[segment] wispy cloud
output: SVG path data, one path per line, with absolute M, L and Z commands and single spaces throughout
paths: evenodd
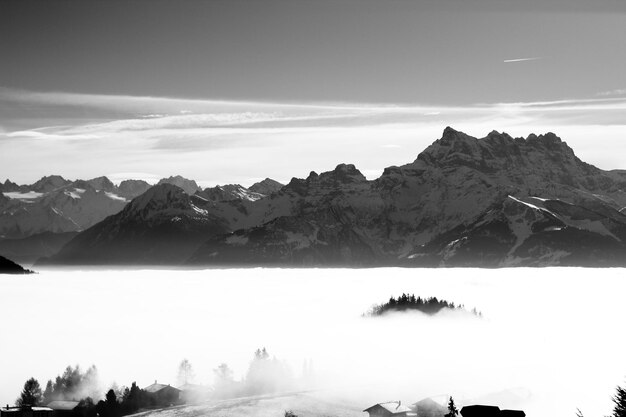
M 514 63 L 521 62 L 539 60 L 543 58 L 541 57 L 529 57 L 525 58 L 520 58 L 508 59 L 502 61 L 505 63 Z
M 380 172 L 385 166 L 407 163 L 439 136 L 447 124 L 479 138 L 494 129 L 516 136 L 553 131 L 569 142 L 577 142 L 576 150 L 583 159 L 603 167 L 618 168 L 621 150 L 606 151 L 587 139 L 626 137 L 626 125 L 623 115 L 626 110 L 626 97 L 598 97 L 537 102 L 483 103 L 460 107 L 449 106 L 346 103 L 285 103 L 175 99 L 155 97 L 107 96 L 58 93 L 34 93 L 0 89 L 0 109 L 20 108 L 17 120 L 30 120 L 29 125 L 11 129 L 11 113 L 0 111 L 0 165 L 8 175 L 22 174 L 26 179 L 12 178 L 18 181 L 31 181 L 45 174 L 60 173 L 72 178 L 97 176 L 112 172 L 151 173 L 156 176 L 178 173 L 208 184 L 246 182 L 248 178 L 268 176 L 286 180 L 294 176 L 306 176 L 310 170 L 323 171 L 341 162 L 353 162 L 363 171 Z M 44 105 L 46 118 L 30 118 L 31 105 L 38 112 Z M 67 116 L 73 112 L 89 116 L 72 119 Z M 64 111 L 55 113 L 60 105 Z
M 617 89 L 606 91 L 601 92 L 597 93 L 597 96 L 619 96 L 626 95 L 626 88 L 620 88 L 622 89 Z

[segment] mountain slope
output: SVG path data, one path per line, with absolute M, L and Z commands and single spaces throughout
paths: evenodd
M 119 264 L 147 265 L 156 264 L 178 264 L 185 260 L 199 244 L 213 235 L 226 233 L 229 229 L 227 223 L 209 212 L 210 206 L 206 200 L 186 194 L 180 187 L 165 183 L 153 187 L 140 196 L 135 198 L 120 212 L 107 218 L 101 222 L 79 234 L 63 247 L 59 253 L 46 260 L 41 260 L 41 264 L 91 264 L 96 265 Z
M 24 265 L 32 265 L 40 258 L 54 255 L 78 233 L 76 232 L 69 232 L 59 233 L 46 232 L 18 239 L 0 239 L 0 252 L 11 259 Z
M 0 274 L 29 274 L 34 272 L 27 269 L 22 268 L 21 266 L 14 262 L 0 255 Z
M 351 256 L 335 256 L 334 261 L 347 266 L 387 265 L 428 266 L 585 265 L 607 266 L 623 263 L 624 216 L 618 211 L 626 205 L 626 183 L 620 174 L 603 171 L 579 160 L 571 149 L 554 134 L 532 135 L 525 139 L 493 132 L 483 139 L 477 139 L 447 127 L 442 137 L 417 156 L 415 162 L 399 167 L 388 167 L 378 180 L 368 181 L 351 165 L 339 165 L 335 171 L 319 175 L 312 173 L 306 180 L 294 179 L 270 198 L 259 200 L 251 209 L 258 225 L 226 236 L 212 238 L 189 259 L 192 264 L 229 264 L 242 259 L 246 264 L 325 265 L 331 262 L 322 248 L 331 246 Z M 538 197 L 535 204 L 523 202 L 532 197 Z
M 280 190 L 284 185 L 279 182 L 269 178 L 265 178 L 265 179 L 252 185 L 247 189 L 253 192 L 265 195 L 269 195 Z
M 64 233 L 81 231 L 120 211 L 131 199 L 146 191 L 151 186 L 143 181 L 124 181 L 118 188 L 106 177 L 100 177 L 89 180 L 68 181 L 58 176 L 44 177 L 33 184 L 19 186 L 15 191 L 4 191 L 0 196 L 0 238 L 20 239 L 43 233 Z

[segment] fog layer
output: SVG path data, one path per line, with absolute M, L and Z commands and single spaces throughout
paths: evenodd
M 234 370 L 235 381 L 244 376 L 256 349 L 266 347 L 269 354 L 287 362 L 297 377 L 305 366 L 313 371 L 318 386 L 331 395 L 365 408 L 375 402 L 394 400 L 414 402 L 428 396 L 451 395 L 460 403 L 495 401 L 499 406 L 524 408 L 529 416 L 574 415 L 578 407 L 587 415 L 609 415 L 614 387 L 626 381 L 626 336 L 623 331 L 626 307 L 622 300 L 626 286 L 621 269 L 591 270 L 571 268 L 489 270 L 465 269 L 274 270 L 134 271 L 44 271 L 36 276 L 0 278 L 0 331 L 0 404 L 13 403 L 27 378 L 34 376 L 43 385 L 70 365 L 78 364 L 84 369 L 95 363 L 105 389 L 114 382 L 125 386 L 136 380 L 140 388 L 157 381 L 176 384 L 177 366 L 186 357 L 194 366 L 197 383 L 212 384 L 216 367 L 225 362 Z M 459 312 L 441 313 L 433 317 L 417 313 L 404 313 L 375 318 L 360 316 L 372 306 L 405 292 L 424 297 L 436 296 L 483 312 L 482 320 Z

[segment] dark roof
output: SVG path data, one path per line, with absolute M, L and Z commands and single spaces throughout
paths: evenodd
M 462 417 L 500 417 L 500 411 L 499 407 L 495 406 L 479 405 L 469 405 L 471 406 L 466 406 L 462 408 L 460 412 Z
M 399 414 L 406 413 L 411 411 L 407 406 L 401 405 L 400 401 L 389 402 L 379 403 L 372 406 L 362 411 L 367 412 L 377 407 L 382 408 L 387 411 L 391 414 Z
M 46 405 L 48 407 L 54 410 L 64 411 L 73 410 L 78 406 L 79 402 L 77 401 L 53 401 Z
M 48 411 L 50 412 L 55 411 L 51 408 L 47 407 L 38 407 L 24 406 L 20 407 L 16 406 L 17 407 L 4 407 L 0 408 L 0 410 L 4 415 L 4 413 L 13 412 L 20 412 L 25 409 L 27 410 L 31 410 L 35 412 L 42 411 Z
M 154 384 L 147 386 L 149 387 L 144 388 L 144 391 L 151 393 L 156 393 L 162 390 L 167 388 L 172 389 L 177 391 L 181 391 L 180 390 L 168 384 L 160 384 L 155 382 Z
M 525 417 L 526 415 L 524 411 L 520 410 L 510 410 L 506 409 L 500 411 L 500 417 Z

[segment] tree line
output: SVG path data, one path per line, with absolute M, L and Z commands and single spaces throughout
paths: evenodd
M 368 312 L 363 315 L 368 316 L 380 316 L 389 312 L 397 312 L 413 310 L 422 312 L 429 315 L 433 315 L 444 309 L 467 311 L 462 304 L 457 305 L 453 302 L 448 301 L 434 297 L 426 298 L 417 297 L 413 294 L 403 294 L 396 298 L 392 296 L 388 301 L 382 304 L 374 305 Z M 482 317 L 482 314 L 474 308 L 470 313 L 478 317 Z
M 76 412 L 84 417 L 119 417 L 134 413 L 140 410 L 159 407 L 157 398 L 139 387 L 134 381 L 130 387 L 119 387 L 114 384 L 103 397 L 99 381 L 97 368 L 93 365 L 84 372 L 77 366 L 67 366 L 64 372 L 53 379 L 48 380 L 44 390 L 35 378 L 29 378 L 25 383 L 19 397 L 15 400 L 15 405 L 45 406 L 53 401 L 62 400 L 78 401 Z M 255 350 L 245 377 L 235 381 L 233 370 L 224 362 L 213 370 L 214 382 L 210 397 L 215 398 L 229 398 L 278 392 L 295 389 L 297 382 L 289 368 L 283 361 L 271 356 L 265 348 Z M 184 386 L 191 383 L 195 376 L 191 363 L 185 358 L 178 366 L 178 384 Z M 193 393 L 187 400 L 194 401 Z M 310 367 L 305 367 L 309 373 L 310 377 Z M 206 399 L 207 395 L 202 395 L 202 399 Z

